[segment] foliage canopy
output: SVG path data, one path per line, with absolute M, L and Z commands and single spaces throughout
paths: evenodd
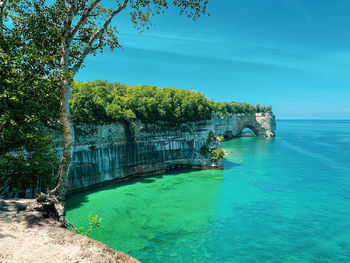
M 190 90 L 186 90 L 174 88 L 157 88 L 156 86 L 146 85 L 129 86 L 121 83 L 111 83 L 101 80 L 89 82 L 73 82 L 70 104 L 70 108 L 73 121 L 79 123 L 100 123 L 118 121 L 130 121 L 138 119 L 146 123 L 159 121 L 180 123 L 210 119 L 213 113 L 220 117 L 224 118 L 241 113 L 271 112 L 272 108 L 248 103 L 232 102 L 214 102 L 205 97 L 203 93 Z
M 13 27 L 7 29 L 0 39 L 0 192 L 7 186 L 14 187 L 20 190 L 36 186 L 39 181 L 41 186 L 48 186 L 52 179 L 52 172 L 58 164 L 53 147 L 52 137 L 48 131 L 57 130 L 59 126 L 57 121 L 59 117 L 59 95 L 58 82 L 51 70 L 55 60 L 42 50 L 44 44 L 48 50 L 56 44 L 48 39 L 43 39 L 39 35 L 33 34 L 35 28 L 41 25 L 42 21 L 33 15 L 29 17 L 13 16 L 13 13 L 6 13 L 5 22 L 11 16 Z M 13 7 L 14 12 L 20 12 L 15 0 L 8 4 Z
M 146 85 L 129 86 L 119 83 L 109 83 L 105 81 L 96 81 L 87 83 L 75 82 L 73 86 L 70 103 L 72 119 L 76 122 L 88 122 L 93 123 L 119 121 L 125 120 L 130 121 L 138 119 L 144 122 L 164 121 L 169 122 L 183 122 L 210 119 L 213 108 L 213 103 L 205 97 L 202 93 L 188 90 L 184 90 L 173 88 L 158 88 L 154 86 Z

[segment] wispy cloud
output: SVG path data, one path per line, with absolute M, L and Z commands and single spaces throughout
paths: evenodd
M 120 36 L 121 38 L 132 39 L 138 38 L 138 39 L 143 36 L 147 38 L 158 39 L 163 39 L 179 41 L 199 42 L 200 43 L 220 43 L 220 41 L 216 41 L 212 39 L 208 39 L 203 37 L 192 37 L 180 35 L 175 35 L 156 33 L 148 33 L 142 32 L 144 33 L 121 33 Z
M 333 66 L 345 64 L 337 53 L 336 56 L 317 50 L 312 50 L 304 46 L 293 44 L 281 43 L 247 39 L 239 39 L 227 41 L 222 41 L 208 40 L 201 36 L 192 37 L 177 35 L 153 34 L 121 34 L 120 38 L 126 49 L 131 48 L 156 52 L 164 52 L 177 55 L 220 60 L 236 62 L 249 63 L 256 65 L 263 65 L 308 72 L 334 72 L 339 70 Z M 332 60 L 332 65 L 327 64 L 326 59 Z

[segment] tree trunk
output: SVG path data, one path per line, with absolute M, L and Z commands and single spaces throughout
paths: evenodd
M 70 86 L 70 77 L 68 65 L 69 49 L 69 43 L 63 42 L 62 46 L 61 69 L 61 84 L 60 101 L 61 119 L 63 130 L 64 140 L 64 144 L 62 156 L 59 167 L 56 181 L 57 185 L 49 194 L 55 195 L 60 203 L 64 206 L 65 197 L 67 190 L 67 186 L 69 167 L 71 162 L 73 150 L 72 146 L 74 142 L 74 129 L 71 121 L 69 109 L 69 100 L 71 87 Z
M 70 86 L 69 81 L 65 78 L 61 78 L 61 93 L 60 97 L 61 111 L 61 120 L 63 128 L 64 142 L 64 146 L 61 160 L 58 171 L 57 180 L 57 184 L 55 188 L 50 192 L 57 196 L 60 202 L 64 202 L 67 189 L 67 180 L 69 169 L 70 164 L 72 156 L 73 150 L 72 146 L 74 142 L 74 131 L 72 123 L 70 118 L 69 107 Z
M 70 87 L 69 80 L 66 74 L 69 71 L 62 70 L 61 75 L 61 87 L 60 100 L 61 120 L 63 128 L 64 142 L 63 152 L 59 166 L 58 173 L 56 179 L 56 187 L 47 195 L 40 193 L 37 197 L 37 201 L 42 204 L 45 213 L 61 222 L 63 226 L 69 226 L 75 228 L 70 222 L 65 219 L 65 210 L 64 206 L 67 189 L 68 174 L 72 156 L 73 150 L 72 146 L 74 142 L 74 131 L 72 123 L 70 117 L 69 107 Z
M 72 146 L 74 142 L 74 129 L 70 117 L 69 106 L 70 88 L 69 80 L 66 74 L 69 71 L 62 70 L 61 75 L 60 109 L 61 111 L 61 120 L 63 128 L 64 142 L 63 152 L 59 166 L 58 172 L 56 180 L 56 187 L 47 195 L 40 194 L 37 198 L 38 202 L 43 203 L 43 208 L 46 213 L 50 216 L 56 219 L 62 223 L 62 226 L 68 226 L 75 227 L 70 222 L 65 219 L 65 198 L 67 190 L 68 174 L 71 161 L 72 157 L 73 150 Z
M 6 0 L 0 0 L 0 35 L 2 39 L 3 37 L 3 21 L 4 11 L 6 3 Z

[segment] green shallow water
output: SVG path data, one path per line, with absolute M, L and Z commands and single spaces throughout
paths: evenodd
M 112 184 L 96 190 L 88 191 L 71 196 L 67 201 L 67 218 L 78 226 L 87 226 L 88 213 L 97 214 L 103 218 L 102 225 L 91 234 L 93 238 L 103 242 L 114 248 L 127 253 L 144 262 L 322 262 L 350 263 L 350 121 L 278 121 L 277 137 L 273 139 L 259 138 L 241 138 L 224 142 L 223 146 L 228 155 L 225 159 L 225 171 L 184 171 Z

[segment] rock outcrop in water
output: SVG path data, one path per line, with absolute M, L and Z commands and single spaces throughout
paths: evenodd
M 218 136 L 222 136 L 226 139 L 239 136 L 244 128 L 249 128 L 258 136 L 274 136 L 275 130 L 275 119 L 273 114 L 259 114 L 249 115 L 239 115 L 228 118 L 213 118 L 207 121 L 191 122 L 176 126 L 172 126 L 166 123 L 156 124 L 144 124 L 140 122 L 128 125 L 119 123 L 100 125 L 75 125 L 75 140 L 73 158 L 68 181 L 68 192 L 72 192 L 105 182 L 137 175 L 144 175 L 164 172 L 171 169 L 187 167 L 188 168 L 223 168 L 222 160 L 214 165 L 209 158 L 203 157 L 200 153 L 200 149 L 205 143 L 211 130 Z

